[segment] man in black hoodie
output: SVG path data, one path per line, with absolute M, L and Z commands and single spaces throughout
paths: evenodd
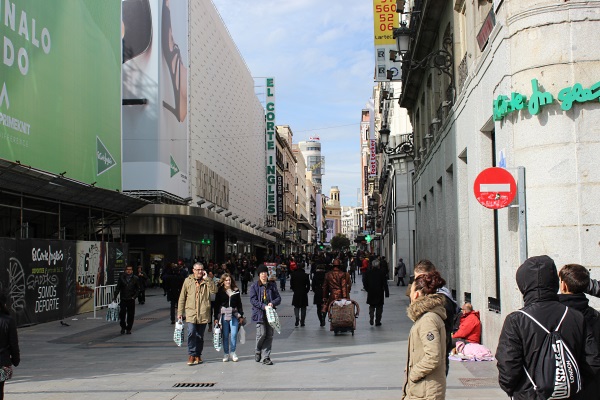
M 588 270 L 583 266 L 576 264 L 567 264 L 559 271 L 560 287 L 559 301 L 571 309 L 580 311 L 583 314 L 588 330 L 593 334 L 594 342 L 587 342 L 586 345 L 598 349 L 600 342 L 600 312 L 589 306 L 585 292 L 589 286 L 590 282 L 590 275 Z M 593 371 L 582 371 L 587 375 L 584 375 L 583 390 L 573 398 L 580 399 L 592 399 L 598 396 L 600 392 L 600 382 L 598 374 Z M 586 348 L 587 353 L 592 351 Z
M 585 345 L 588 340 L 593 341 L 593 337 L 587 330 L 583 315 L 578 311 L 569 309 L 565 315 L 565 305 L 561 304 L 558 297 L 559 280 L 555 263 L 550 257 L 543 255 L 529 258 L 517 269 L 516 282 L 523 296 L 524 304 L 523 310 L 533 317 L 549 331 L 554 331 L 564 316 L 560 329 L 560 333 L 563 340 L 570 349 L 580 369 L 592 368 L 596 372 L 600 367 L 600 359 L 597 349 Z M 500 387 L 515 400 L 536 399 L 537 395 L 531 382 L 524 370 L 531 376 L 535 377 L 535 371 L 539 368 L 537 354 L 547 336 L 546 332 L 525 314 L 515 310 L 506 317 L 500 336 L 496 354 Z

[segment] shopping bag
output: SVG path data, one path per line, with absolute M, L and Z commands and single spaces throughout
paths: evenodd
M 240 344 L 244 344 L 246 340 L 246 335 L 244 327 L 240 325 L 239 327 L 238 334 L 238 339 Z
M 267 305 L 266 307 L 265 305 L 265 311 L 267 318 L 267 320 L 271 327 L 279 334 L 280 334 L 281 330 L 281 328 L 278 316 L 274 308 Z
M 0 367 L 0 382 L 4 382 L 12 378 L 13 372 L 13 370 L 11 366 L 2 366 L 4 367 Z
M 183 338 L 184 326 L 182 320 L 178 320 L 175 325 L 174 335 L 173 339 L 177 346 L 181 347 L 183 343 Z
M 213 343 L 215 350 L 220 351 L 222 347 L 222 338 L 221 327 L 217 324 L 216 323 L 213 329 Z
M 106 316 L 106 320 L 110 322 L 114 322 L 119 321 L 119 315 L 120 307 L 118 303 L 114 302 L 112 302 L 112 303 L 108 305 L 108 308 Z

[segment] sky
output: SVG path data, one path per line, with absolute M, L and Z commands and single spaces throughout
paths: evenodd
M 357 206 L 357 189 L 361 187 L 360 154 L 360 125 L 361 111 L 372 96 L 374 59 L 372 2 L 363 0 L 330 1 L 314 0 L 212 0 L 216 7 L 247 65 L 253 77 L 274 77 L 276 85 L 277 125 L 289 125 L 294 134 L 293 142 L 297 143 L 315 135 L 321 139 L 322 153 L 325 158 L 325 174 L 323 178 L 323 193 L 329 195 L 330 186 L 339 186 L 342 206 Z

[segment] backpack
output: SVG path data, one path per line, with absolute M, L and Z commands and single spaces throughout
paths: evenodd
M 532 320 L 544 330 L 547 334 L 544 339 L 537 355 L 536 369 L 534 373 L 535 382 L 529 374 L 526 368 L 524 367 L 525 372 L 539 397 L 543 399 L 567 399 L 580 391 L 582 387 L 581 380 L 581 374 L 576 360 L 570 348 L 563 340 L 559 331 L 562 323 L 568 311 L 568 306 L 565 311 L 558 325 L 555 330 L 551 332 L 529 314 L 522 310 L 517 310 L 524 314 Z

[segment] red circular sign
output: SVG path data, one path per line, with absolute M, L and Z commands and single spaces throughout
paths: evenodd
M 492 167 L 484 170 L 476 177 L 474 184 L 474 194 L 480 204 L 487 208 L 494 209 L 498 209 L 506 207 L 512 202 L 516 194 L 517 189 L 515 180 L 511 173 L 504 168 Z

